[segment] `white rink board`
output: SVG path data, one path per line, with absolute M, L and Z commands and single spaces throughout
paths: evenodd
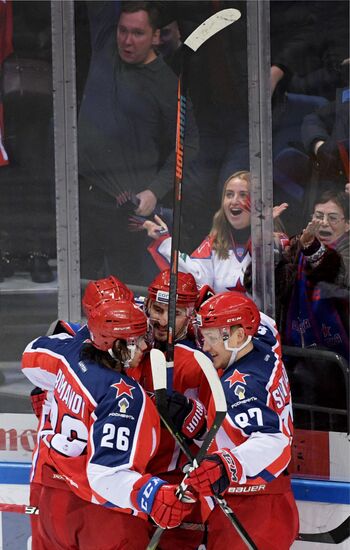
M 300 527 L 300 532 L 315 533 L 328 531 L 337 527 L 350 515 L 350 505 L 335 504 L 315 502 L 297 501 L 299 513 Z M 292 550 L 350 550 L 350 537 L 341 544 L 334 544 L 314 543 L 302 541 L 296 541 L 292 546 Z
M 36 439 L 38 420 L 34 414 L 25 414 L 3 413 L 0 416 L 0 462 L 31 462 L 32 452 L 34 448 Z
M 350 513 L 350 506 L 344 505 L 297 501 L 300 517 L 300 527 L 302 532 L 309 532 L 326 531 L 338 526 Z M 22 514 L 10 513 L 0 513 L 0 550 L 31 550 L 30 523 L 29 517 Z M 14 485 L 0 484 L 0 502 L 19 504 L 27 504 L 29 501 L 29 485 Z M 350 539 L 339 545 L 299 542 L 295 542 L 292 547 L 292 550 L 350 550 Z M 204 550 L 203 546 L 200 547 Z
M 31 540 L 30 521 L 29 517 L 23 514 L 13 513 L 0 513 L 0 550 L 31 550 Z M 20 485 L 0 484 L 0 502 L 12 504 L 27 504 L 29 501 L 29 485 Z

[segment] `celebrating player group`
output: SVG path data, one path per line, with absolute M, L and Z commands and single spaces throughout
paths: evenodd
M 33 550 L 59 549 L 70 550 L 146 550 L 158 526 L 164 528 L 157 547 L 163 549 L 230 548 L 257 548 L 261 550 L 288 550 L 298 533 L 298 516 L 287 469 L 290 460 L 293 429 L 289 383 L 282 361 L 279 335 L 272 320 L 258 310 L 253 301 L 243 293 L 230 291 L 214 295 L 209 286 L 199 290 L 192 275 L 179 272 L 177 280 L 173 386 L 166 396 L 166 417 L 170 419 L 171 429 L 163 423 L 157 410 L 152 376 L 151 349 L 166 353 L 170 270 L 165 270 L 158 275 L 148 288 L 148 295 L 141 303 L 127 286 L 113 276 L 88 283 L 82 301 L 87 323 L 79 326 L 60 321 L 52 324 L 47 334 L 28 344 L 21 359 L 23 372 L 35 386 L 32 396 L 33 407 L 39 419 L 37 444 L 34 451 L 31 478 L 31 505 L 39 508 L 39 514 L 32 516 Z M 227 412 L 202 460 L 190 462 L 181 445 L 182 440 L 195 458 L 215 419 L 216 409 L 210 386 L 197 358 L 198 349 L 211 360 L 225 397 Z M 248 543 L 217 503 L 222 496 L 248 536 Z M 184 491 L 177 490 L 185 475 Z

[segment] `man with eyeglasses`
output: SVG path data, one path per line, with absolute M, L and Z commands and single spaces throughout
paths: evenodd
M 284 262 L 277 267 L 276 278 L 280 292 L 279 322 L 284 343 L 304 347 L 318 347 L 340 353 L 344 358 L 349 359 L 349 205 L 349 195 L 343 192 L 326 191 L 316 200 L 311 220 L 301 234 L 290 239 L 290 248 Z M 284 312 L 282 304 L 288 304 Z

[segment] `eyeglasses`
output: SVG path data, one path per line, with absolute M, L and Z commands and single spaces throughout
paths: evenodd
M 313 215 L 312 218 L 319 221 L 323 221 L 326 219 L 327 222 L 331 224 L 336 224 L 345 219 L 344 217 L 343 217 L 339 214 L 335 213 L 331 213 L 327 214 L 320 211 L 316 211 Z

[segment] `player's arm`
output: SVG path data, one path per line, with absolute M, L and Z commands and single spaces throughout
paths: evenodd
M 56 379 L 56 376 L 60 366 L 60 359 L 58 355 L 53 352 L 55 347 L 53 339 L 59 339 L 72 338 L 67 334 L 60 334 L 56 336 L 46 337 L 46 336 L 37 338 L 28 344 L 23 352 L 21 364 L 22 373 L 31 381 L 33 385 L 45 390 L 53 391 Z
M 95 410 L 96 418 L 91 430 L 87 474 L 90 485 L 98 501 L 102 504 L 130 510 L 135 514 L 148 514 L 160 527 L 174 527 L 180 524 L 184 515 L 189 511 L 189 505 L 179 501 L 175 494 L 176 487 L 155 476 L 146 473 L 147 463 L 154 456 L 156 449 L 155 438 L 159 436 L 159 419 L 153 403 L 135 381 L 129 395 L 116 399 L 116 389 L 112 388 Z
M 260 399 L 246 391 L 244 398 L 245 403 L 240 404 L 239 400 L 228 403 L 228 412 L 222 426 L 220 439 L 225 441 L 224 447 L 205 457 L 198 468 L 193 469 L 189 476 L 189 483 L 194 490 L 204 495 L 221 494 L 232 484 L 244 484 L 250 478 L 261 477 L 266 478 L 270 481 L 279 475 L 287 466 L 291 457 L 291 437 L 286 426 L 289 420 L 289 404 L 281 403 L 280 415 L 271 407 L 267 405 L 268 396 Z M 241 444 L 235 445 L 234 441 L 237 428 L 245 440 Z

